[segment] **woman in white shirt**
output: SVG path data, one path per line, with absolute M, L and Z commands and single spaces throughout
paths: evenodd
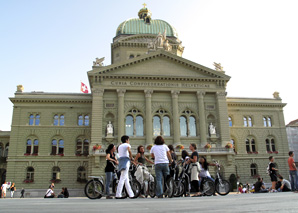
M 169 174 L 170 176 L 169 165 L 169 159 L 171 163 L 173 162 L 169 148 L 165 145 L 164 139 L 160 136 L 156 136 L 158 137 L 155 140 L 155 145 L 151 148 L 150 152 L 153 159 L 154 158 L 155 167 L 156 181 L 157 182 L 156 189 L 156 194 L 158 198 L 163 198 L 163 191 L 162 181 L 163 177 L 165 179 Z

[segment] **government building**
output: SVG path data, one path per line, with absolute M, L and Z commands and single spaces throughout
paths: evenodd
M 43 196 L 50 183 L 54 182 L 57 190 L 67 186 L 71 196 L 82 195 L 86 181 L 90 175 L 104 175 L 105 161 L 105 150 L 109 144 L 119 145 L 121 136 L 129 135 L 134 155 L 139 145 L 144 145 L 147 156 L 156 136 L 163 135 L 167 145 L 171 144 L 176 148 L 176 152 L 179 157 L 182 145 L 188 150 L 190 142 L 197 144 L 199 154 L 207 157 L 209 163 L 216 159 L 223 167 L 221 172 L 225 179 L 230 180 L 234 189 L 237 181 L 244 183 L 254 183 L 259 176 L 264 177 L 264 181 L 269 183 L 270 179 L 266 172 L 269 156 L 274 156 L 280 172 L 284 177 L 288 177 L 287 159 L 289 150 L 283 112 L 284 104 L 276 91 L 271 98 L 237 98 L 227 97 L 226 88 L 231 77 L 226 74 L 219 63 L 214 63 L 215 70 L 183 58 L 184 47 L 175 28 L 165 21 L 152 18 L 151 11 L 144 7 L 138 13 L 138 17 L 126 20 L 117 27 L 115 36 L 111 45 L 111 65 L 103 66 L 103 58 L 94 60 L 92 70 L 87 72 L 91 93 L 68 93 L 24 92 L 23 85 L 18 85 L 16 93 L 10 100 L 13 104 L 11 132 L 0 132 L 0 163 L 1 181 L 15 182 L 18 189 L 24 187 L 28 196 Z M 211 175 L 215 176 L 215 170 L 211 167 Z M 254 85 L 261 89 L 263 85 Z

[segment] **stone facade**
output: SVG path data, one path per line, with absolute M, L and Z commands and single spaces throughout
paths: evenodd
M 206 156 L 208 161 L 217 160 L 223 167 L 222 173 L 226 179 L 230 179 L 231 175 L 239 181 L 253 183 L 259 175 L 264 176 L 266 183 L 270 180 L 265 174 L 269 156 L 274 154 L 281 174 L 286 177 L 288 173 L 286 164 L 288 145 L 283 114 L 284 105 L 279 97 L 271 99 L 239 98 L 226 98 L 226 87 L 230 78 L 222 71 L 216 71 L 181 57 L 184 49 L 178 37 L 169 36 L 168 41 L 171 46 L 170 52 L 163 48 L 148 49 L 148 39 L 153 42 L 156 35 L 151 34 L 123 35 L 119 34 L 115 37 L 111 46 L 112 52 L 112 64 L 108 66 L 94 66 L 87 72 L 92 94 L 58 94 L 38 92 L 27 93 L 19 89 L 11 99 L 14 106 L 11 131 L 9 141 L 10 145 L 7 163 L 0 166 L 7 170 L 7 180 L 15 182 L 17 186 L 37 191 L 47 188 L 50 182 L 56 182 L 58 188 L 66 187 L 81 194 L 88 175 L 104 175 L 105 159 L 104 149 L 111 143 L 118 145 L 122 135 L 129 134 L 133 153 L 136 154 L 137 146 L 153 144 L 156 135 L 163 135 L 167 144 L 182 145 L 188 150 L 190 142 L 197 144 L 200 155 Z M 106 126 L 110 121 L 113 126 L 113 134 L 107 135 Z M 215 132 L 211 134 L 208 127 L 212 123 L 215 127 Z M 92 149 L 97 144 L 102 147 L 98 153 Z M 225 148 L 229 142 L 234 143 L 234 148 Z M 211 144 L 210 150 L 205 148 L 205 144 Z M 216 171 L 210 168 L 211 176 Z M 178 148 L 176 154 L 181 155 Z

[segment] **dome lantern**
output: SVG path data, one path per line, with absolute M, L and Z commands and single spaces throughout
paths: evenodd
M 139 19 L 143 19 L 146 24 L 150 24 L 152 14 L 150 10 L 147 8 L 145 7 L 147 6 L 145 3 L 143 4 L 144 8 L 140 9 L 138 13 Z

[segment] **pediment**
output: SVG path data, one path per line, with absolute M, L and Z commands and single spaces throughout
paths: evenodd
M 186 78 L 201 79 L 215 79 L 224 80 L 228 81 L 231 78 L 220 71 L 216 71 L 180 57 L 167 52 L 162 50 L 159 50 L 133 59 L 129 59 L 124 62 L 104 67 L 93 67 L 93 70 L 88 72 L 88 74 L 110 75 L 117 76 L 117 75 L 124 76 L 131 76 L 160 77 Z

